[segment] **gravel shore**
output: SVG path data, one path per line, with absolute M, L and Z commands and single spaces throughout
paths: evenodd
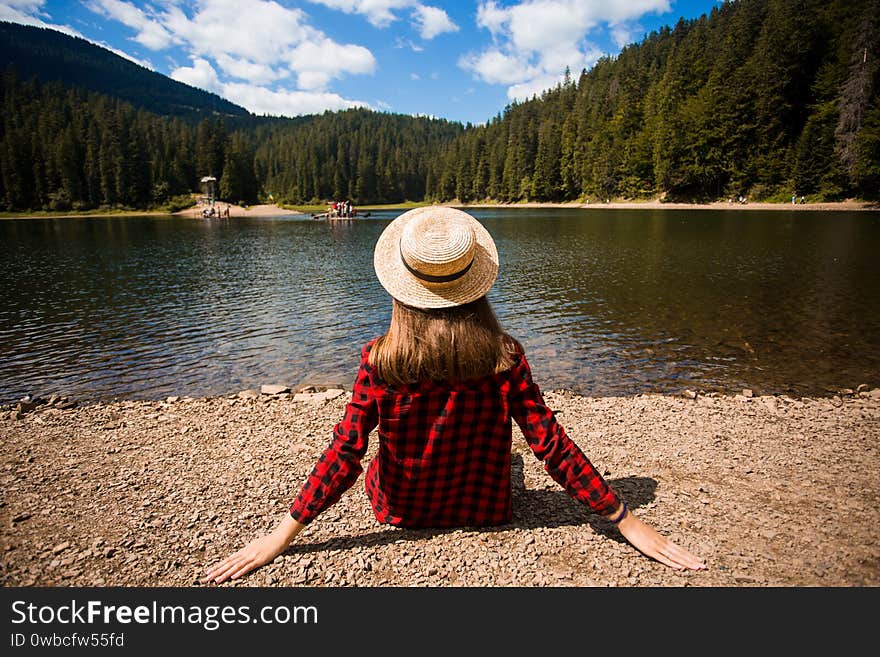
M 691 398 L 656 395 L 588 399 L 563 390 L 544 393 L 569 433 L 640 517 L 707 560 L 707 571 L 678 573 L 640 555 L 609 524 L 572 499 L 546 474 L 515 427 L 513 451 L 514 523 L 497 528 L 412 531 L 378 525 L 373 516 L 360 479 L 337 503 L 307 528 L 282 557 L 232 586 L 616 586 L 621 587 L 880 586 L 880 458 L 880 390 L 864 390 L 827 398 L 756 397 L 707 394 Z M 340 391 L 326 395 L 254 394 L 212 398 L 98 403 L 71 408 L 43 405 L 15 419 L 7 408 L 0 420 L 2 495 L 0 502 L 0 583 L 4 586 L 199 586 L 206 567 L 274 526 L 289 505 L 341 417 L 348 394 Z M 376 452 L 375 433 L 364 463 Z

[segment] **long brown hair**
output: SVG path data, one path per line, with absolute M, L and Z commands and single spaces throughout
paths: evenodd
M 484 296 L 470 303 L 450 308 L 425 310 L 411 307 L 394 300 L 389 331 L 377 340 L 369 353 L 369 361 L 381 379 L 392 385 L 406 385 L 425 380 L 461 380 L 481 377 L 503 371 L 513 366 L 513 353 L 522 347 L 503 331 L 487 298 Z

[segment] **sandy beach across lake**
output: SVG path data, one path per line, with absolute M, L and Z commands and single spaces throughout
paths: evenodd
M 679 573 L 639 555 L 609 524 L 572 499 L 545 472 L 515 427 L 512 453 L 514 522 L 500 527 L 441 530 L 403 530 L 377 524 L 363 489 L 363 477 L 299 536 L 278 560 L 231 585 L 236 586 L 623 587 L 872 587 L 880 585 L 880 390 L 862 387 L 825 398 L 705 394 L 688 397 L 651 394 L 590 399 L 562 390 L 544 393 L 563 426 L 640 517 L 707 560 L 707 571 Z M 77 406 L 46 404 L 17 417 L 7 408 L 0 418 L 0 586 L 200 586 L 205 568 L 276 525 L 329 440 L 350 393 L 332 390 L 298 394 L 250 391 L 213 398 L 118 401 Z M 363 465 L 376 454 L 374 433 Z
M 294 210 L 285 209 L 273 204 L 262 204 L 247 206 L 243 206 L 232 204 L 228 204 L 222 201 L 216 203 L 215 206 L 221 213 L 225 213 L 228 207 L 230 218 L 237 217 L 253 217 L 276 216 L 301 215 L 305 213 Z M 173 214 L 180 216 L 190 216 L 196 218 L 202 218 L 202 206 L 194 206 L 194 207 L 179 211 Z

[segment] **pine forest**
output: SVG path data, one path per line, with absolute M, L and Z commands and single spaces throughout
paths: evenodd
M 172 207 L 187 203 L 203 175 L 217 176 L 221 198 L 235 203 L 275 202 L 295 205 L 347 198 L 358 204 L 428 201 L 449 202 L 591 201 L 609 199 L 715 200 L 736 197 L 781 201 L 796 193 L 817 200 L 880 199 L 880 0 L 736 0 L 718 5 L 710 14 L 653 32 L 588 70 L 565 73 L 565 80 L 536 98 L 510 104 L 481 125 L 357 109 L 290 119 L 251 115 L 215 96 L 197 111 L 198 98 L 175 90 L 167 104 L 159 83 L 144 98 L 89 86 L 84 78 L 52 79 L 11 59 L 2 73 L 2 115 L 0 119 L 0 209 L 7 211 Z M 66 57 L 88 57 L 71 49 Z M 84 70 L 101 64 L 90 58 Z

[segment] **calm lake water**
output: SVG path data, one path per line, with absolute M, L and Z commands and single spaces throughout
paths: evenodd
M 525 345 L 537 381 L 544 389 L 569 388 L 590 395 L 623 395 L 641 392 L 677 392 L 685 389 L 821 395 L 839 387 L 880 386 L 880 212 L 518 209 L 472 211 L 497 240 L 502 270 L 489 296 L 504 327 Z M 381 231 L 398 211 L 348 223 L 327 223 L 304 216 L 206 221 L 175 216 L 0 220 L 0 402 L 14 401 L 26 394 L 64 394 L 79 400 L 225 394 L 267 383 L 353 382 L 361 344 L 387 329 L 391 301 L 372 273 L 372 249 Z

